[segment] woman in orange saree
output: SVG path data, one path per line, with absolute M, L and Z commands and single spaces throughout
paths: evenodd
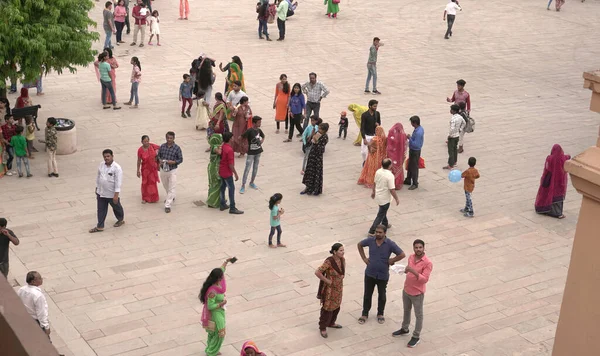
M 357 183 L 371 189 L 374 184 L 374 179 L 376 171 L 382 166 L 382 160 L 386 157 L 387 153 L 386 152 L 387 142 L 384 130 L 381 126 L 377 126 L 375 133 L 375 136 L 369 144 L 369 153 L 368 155 Z

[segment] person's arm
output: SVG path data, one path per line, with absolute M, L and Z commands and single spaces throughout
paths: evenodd
M 34 300 L 34 302 L 37 319 L 39 322 L 41 327 L 45 329 L 46 333 L 49 334 L 50 332 L 48 317 L 48 305 L 44 296 L 41 296 Z
M 378 126 L 381 126 L 381 115 L 377 110 L 376 112 L 376 122 Z
M 366 265 L 369 265 L 370 261 L 369 258 L 366 257 L 364 250 L 364 245 L 365 247 L 368 243 L 368 238 L 361 241 L 357 244 L 358 251 L 361 257 L 361 258 Z
M 233 173 L 236 181 L 239 179 L 237 171 L 235 169 L 234 158 L 233 151 L 231 151 L 226 155 L 229 157 L 225 158 L 228 160 L 228 165 L 230 169 Z
M 141 174 L 140 167 L 141 169 L 141 164 L 142 160 L 140 156 L 138 156 L 137 165 L 137 177 L 140 178 Z
M 113 198 L 113 202 L 116 204 L 118 201 L 121 188 L 122 180 L 122 170 L 117 170 L 119 171 L 115 170 L 115 187 L 114 185 L 115 192 Z
M 470 113 L 471 109 L 470 93 L 469 95 L 468 93 L 466 100 L 466 105 L 467 113 Z
M 401 260 L 406 257 L 405 253 L 394 243 L 395 246 L 394 246 L 392 251 L 395 255 L 395 257 L 389 259 L 389 265 L 393 265 L 397 262 Z
M 261 138 L 261 144 L 263 144 L 265 140 L 265 136 L 262 130 L 259 129 L 259 134 Z
M 447 12 L 448 11 L 444 10 L 443 19 L 443 21 L 446 21 L 446 18 Z
M 321 82 L 322 90 L 321 99 L 326 97 L 330 92 L 329 90 L 324 83 Z
M 481 178 L 480 177 L 479 173 L 476 169 L 476 172 L 474 176 L 475 179 Z
M 428 282 L 430 275 L 432 271 L 432 263 L 430 263 L 425 266 L 423 270 L 420 274 L 413 268 L 409 266 L 408 265 L 405 269 L 405 273 L 412 273 L 416 278 L 418 283 L 420 284 L 424 284 Z
M 308 82 L 304 83 L 301 87 L 301 89 L 304 94 L 308 94 L 308 90 L 307 86 Z
M 306 114 L 306 103 L 305 99 L 304 94 L 301 93 L 300 95 L 302 110 L 302 114 L 305 118 Z
M 361 117 L 361 120 L 360 133 L 362 137 L 364 145 L 365 143 L 366 145 L 365 129 L 366 123 L 366 119 L 365 121 L 364 117 Z
M 372 189 L 371 198 L 373 199 L 375 198 L 376 190 L 376 186 L 374 183 Z
M 208 294 L 207 299 L 207 308 L 210 312 L 211 311 L 222 308 L 222 307 L 227 303 L 225 299 L 223 302 L 219 303 L 216 302 L 216 293 L 212 292 Z
M 329 279 L 324 276 L 323 273 L 327 271 L 330 267 L 330 265 L 328 261 L 326 260 L 323 264 L 323 265 L 316 269 L 315 274 L 319 279 L 325 283 L 325 284 L 330 285 L 332 284 L 332 280 Z
M 395 187 L 391 189 L 389 189 L 389 190 L 395 201 L 397 206 L 399 205 L 399 199 L 396 192 Z
M 176 153 L 176 159 L 175 161 L 167 162 L 170 164 L 175 164 L 179 165 L 182 164 L 183 160 L 182 150 L 179 146 L 178 149 Z
M 5 228 L 1 228 L 3 229 L 0 229 L 0 233 L 1 233 L 7 237 L 10 241 L 11 242 L 16 246 L 20 244 L 20 240 L 18 239 L 16 235 L 9 230 Z

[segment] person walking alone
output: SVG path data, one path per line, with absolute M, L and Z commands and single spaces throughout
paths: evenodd
M 89 230 L 89 233 L 104 232 L 104 225 L 108 210 L 108 206 L 111 206 L 117 221 L 113 227 L 119 227 L 125 224 L 124 217 L 124 211 L 120 201 L 120 196 L 123 174 L 121 166 L 114 161 L 113 151 L 109 149 L 105 149 L 102 153 L 104 161 L 99 165 L 96 180 L 96 188 L 95 192 L 97 200 L 97 217 L 98 219 L 97 226 Z
M 424 130 L 420 123 L 420 117 L 415 115 L 410 118 L 411 125 L 414 129 L 412 135 L 407 133 L 407 137 L 409 140 L 409 155 L 408 160 L 407 175 L 403 185 L 410 185 L 409 190 L 418 189 L 419 165 L 421 151 L 424 141 Z
M 455 19 L 456 15 L 456 11 L 458 10 L 462 11 L 462 8 L 458 5 L 457 0 L 451 0 L 446 6 L 445 10 L 444 11 L 443 20 L 448 22 L 447 23 L 447 30 L 444 38 L 447 39 L 452 36 L 452 29 Z
M 373 81 L 373 90 L 372 92 L 374 95 L 381 94 L 377 89 L 377 67 L 376 69 L 378 51 L 379 47 L 384 45 L 377 36 L 375 37 L 369 51 L 369 55 L 367 65 L 368 73 L 365 88 L 365 94 L 371 93 L 369 90 L 369 84 L 372 77 Z
M 369 235 L 374 236 L 376 227 L 381 224 L 387 227 L 392 227 L 388 223 L 387 214 L 391 201 L 392 196 L 396 202 L 396 206 L 399 205 L 399 200 L 395 190 L 395 177 L 391 171 L 392 161 L 388 158 L 382 159 L 382 168 L 378 169 L 375 175 L 371 198 L 375 200 L 379 207 L 377 215 L 369 231 Z
M 426 289 L 426 284 L 429 280 L 433 268 L 432 263 L 425 254 L 425 244 L 423 240 L 417 239 L 413 243 L 414 254 L 408 257 L 408 264 L 404 271 L 406 275 L 402 296 L 404 313 L 401 329 L 392 333 L 392 336 L 400 336 L 409 334 L 409 327 L 411 319 L 411 312 L 414 305 L 416 322 L 412 337 L 406 346 L 413 349 L 420 341 L 420 335 L 423 324 L 423 308 L 424 296 Z

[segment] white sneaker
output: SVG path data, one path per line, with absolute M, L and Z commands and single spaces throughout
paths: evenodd
M 5 174 L 8 176 L 12 176 L 14 174 L 10 171 L 9 171 Z

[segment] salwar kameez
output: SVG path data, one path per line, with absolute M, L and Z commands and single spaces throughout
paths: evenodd
M 217 305 L 225 299 L 225 294 L 215 294 L 214 298 L 208 298 L 207 306 L 211 313 L 211 319 L 215 324 L 215 331 L 206 330 L 208 334 L 205 351 L 206 355 L 211 356 L 215 356 L 219 353 L 223 343 L 226 332 L 226 326 L 225 311 Z
M 357 183 L 357 184 L 362 185 L 368 188 L 373 188 L 375 175 L 377 170 L 382 167 L 382 161 L 387 155 L 386 151 L 387 143 L 385 134 L 383 129 L 381 126 L 377 126 L 376 131 L 376 135 L 369 144 L 369 153 L 366 160 Z
M 232 132 L 233 136 L 231 140 L 233 150 L 238 153 L 242 155 L 248 153 L 248 140 L 247 140 L 240 136 L 247 130 L 248 126 L 248 120 L 251 118 L 252 114 L 250 107 L 246 105 L 247 106 L 240 106 L 237 111 L 232 128 Z
M 331 286 L 320 281 L 317 297 L 321 302 L 322 306 L 320 314 L 319 328 L 322 332 L 328 327 L 335 325 L 336 320 L 339 313 L 342 300 L 343 290 L 343 281 L 345 273 L 345 259 L 337 259 L 334 257 L 328 257 L 318 269 L 324 276 L 332 281 Z

